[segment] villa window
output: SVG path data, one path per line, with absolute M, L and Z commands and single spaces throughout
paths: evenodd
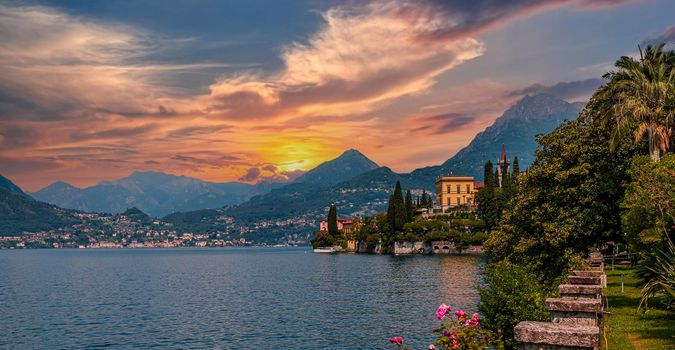
M 448 198 L 447 201 L 447 203 L 449 206 L 452 205 L 451 198 Z
M 449 184 L 447 187 L 447 193 L 451 193 L 452 191 L 451 192 L 451 187 Z
M 458 185 L 456 186 L 457 190 L 457 193 L 461 193 L 460 187 L 461 189 L 460 185 Z
M 469 193 L 471 192 L 470 187 L 470 185 L 466 185 L 466 192 Z
M 457 201 L 457 205 L 458 207 L 461 203 L 461 199 L 459 198 L 457 198 L 456 203 Z

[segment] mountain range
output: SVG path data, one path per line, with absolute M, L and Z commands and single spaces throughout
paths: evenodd
M 521 169 L 528 167 L 534 159 L 534 154 L 537 147 L 536 136 L 549 132 L 566 120 L 575 119 L 583 108 L 583 104 L 572 104 L 551 95 L 539 94 L 532 96 L 526 96 L 506 111 L 489 127 L 474 138 L 471 143 L 441 165 L 417 169 L 409 173 L 397 173 L 386 167 L 378 167 L 364 155 L 355 150 L 350 150 L 333 160 L 320 165 L 306 174 L 309 179 L 314 174 L 330 174 L 330 181 L 301 181 L 301 177 L 296 182 L 273 190 L 269 193 L 256 196 L 241 204 L 216 213 L 204 210 L 198 212 L 173 214 L 164 219 L 181 225 L 186 230 L 198 228 L 189 224 L 197 221 L 200 229 L 216 215 L 227 215 L 239 222 L 241 226 L 262 226 L 271 235 L 281 235 L 291 232 L 312 229 L 318 220 L 324 217 L 328 206 L 333 203 L 337 205 L 342 216 L 370 215 L 385 210 L 389 195 L 398 180 L 405 189 L 412 189 L 418 196 L 422 190 L 434 192 L 436 175 L 450 173 L 474 176 L 478 181 L 482 180 L 484 162 L 490 160 L 497 162 L 503 144 L 508 152 L 509 160 L 518 155 Z M 340 171 L 338 169 L 358 169 L 362 171 Z
M 34 206 L 41 208 L 25 214 L 30 216 L 41 211 L 46 215 L 54 211 L 57 223 L 62 217 L 55 206 L 93 212 L 120 213 L 132 207 L 154 216 L 166 216 L 164 220 L 174 224 L 179 230 L 212 230 L 225 215 L 242 227 L 262 227 L 261 232 L 276 235 L 310 230 L 324 214 L 331 203 L 337 203 L 341 216 L 369 215 L 385 210 L 388 197 L 396 181 L 400 181 L 405 189 L 412 189 L 417 195 L 423 190 L 433 192 L 436 175 L 447 173 L 470 175 L 481 181 L 485 161 L 498 159 L 503 144 L 506 148 L 509 160 L 518 155 L 521 169 L 528 167 L 534 159 L 537 135 L 550 132 L 563 121 L 576 118 L 582 108 L 583 104 L 572 104 L 551 95 L 540 94 L 525 97 L 506 111 L 489 127 L 475 136 L 470 143 L 442 164 L 418 169 L 408 173 L 397 173 L 386 167 L 381 167 L 357 150 L 351 148 L 335 159 L 323 163 L 289 183 L 262 182 L 257 184 L 208 182 L 193 178 L 156 172 L 135 172 L 127 177 L 85 188 L 78 188 L 62 182 L 57 182 L 39 191 L 29 194 L 34 198 L 54 205 L 34 201 L 6 178 L 0 176 L 0 188 L 13 203 L 22 203 L 21 207 Z M 6 200 L 0 200 L 3 216 L 21 217 L 21 212 L 8 212 Z
M 158 172 L 143 172 L 137 171 L 127 177 L 112 181 L 103 182 L 87 188 L 78 188 L 63 182 L 56 182 L 30 195 L 36 199 L 63 207 L 93 212 L 112 213 L 120 213 L 131 207 L 136 207 L 153 216 L 163 216 L 173 212 L 195 210 L 207 208 L 215 208 L 243 203 L 254 195 L 265 193 L 271 189 L 282 185 L 281 183 L 261 182 L 254 185 L 235 182 L 219 183 L 203 181 L 192 177 L 180 176 Z

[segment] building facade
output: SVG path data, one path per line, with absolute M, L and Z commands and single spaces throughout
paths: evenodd
M 337 226 L 338 230 L 343 232 L 344 235 L 347 235 L 355 233 L 360 229 L 360 221 L 357 219 L 341 219 L 337 218 Z M 328 231 L 328 220 L 321 220 L 320 225 L 320 231 Z
M 441 175 L 436 178 L 436 205 L 441 207 L 445 211 L 450 208 L 453 208 L 465 206 L 472 210 L 476 204 L 475 200 L 477 191 L 480 184 L 474 181 L 473 176 Z

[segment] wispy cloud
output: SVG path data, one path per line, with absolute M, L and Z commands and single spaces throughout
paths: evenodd
M 579 11 L 595 10 L 629 3 L 624 1 L 540 0 L 493 1 L 425 0 L 375 0 L 366 2 L 346 2 L 322 11 L 314 32 L 279 46 L 279 66 L 238 65 L 225 62 L 203 61 L 185 56 L 173 62 L 169 54 L 209 45 L 218 47 L 230 41 L 204 43 L 195 37 L 178 38 L 123 23 L 89 18 L 51 7 L 0 4 L 0 172 L 22 176 L 32 186 L 49 178 L 80 181 L 79 186 L 127 174 L 132 170 L 162 170 L 218 180 L 289 179 L 349 147 L 360 147 L 379 162 L 419 166 L 430 158 L 447 158 L 449 150 L 461 148 L 473 132 L 481 129 L 517 98 L 516 87 L 501 83 L 476 81 L 456 86 L 439 86 L 448 72 L 484 55 L 487 49 L 480 35 L 508 22 L 553 7 L 567 6 Z M 548 86 L 534 85 L 523 90 L 574 94 L 593 84 L 589 81 Z M 200 86 L 178 84 L 189 74 L 199 75 Z M 425 142 L 417 142 L 409 136 L 411 129 L 423 134 Z M 669 38 L 672 27 L 660 35 Z M 372 131 L 386 129 L 386 133 Z

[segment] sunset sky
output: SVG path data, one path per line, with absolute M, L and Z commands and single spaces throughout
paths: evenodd
M 380 164 L 401 172 L 444 162 L 526 93 L 547 91 L 570 101 L 585 101 L 618 56 L 635 54 L 638 43 L 675 40 L 675 1 L 668 0 L 398 1 L 243 0 L 239 1 L 181 0 L 148 1 L 38 1 L 0 2 L 0 173 L 27 190 L 37 190 L 59 179 L 81 187 L 128 175 L 135 170 L 155 170 L 213 181 L 254 181 L 292 177 L 353 147 Z

